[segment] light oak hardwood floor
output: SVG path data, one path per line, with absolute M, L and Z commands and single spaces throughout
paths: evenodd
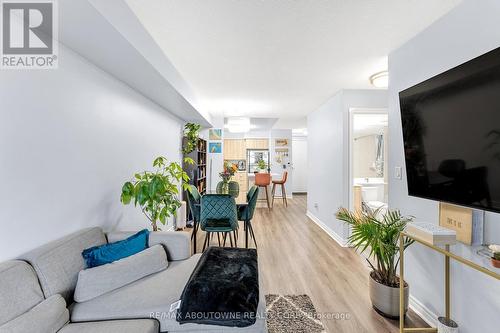
M 259 202 L 252 223 L 257 240 L 260 272 L 263 276 L 263 284 L 266 294 L 306 294 L 310 296 L 318 312 L 326 317 L 321 319 L 328 332 L 362 333 L 367 332 L 374 333 L 399 332 L 398 321 L 386 319 L 375 312 L 371 306 L 368 289 L 368 276 L 369 270 L 365 260 L 352 249 L 342 247 L 306 216 L 306 195 L 294 195 L 293 199 L 288 199 L 288 208 L 284 207 L 281 200 L 276 199 L 273 209 L 269 210 L 264 203 Z M 426 323 L 410 310 L 406 320 L 407 327 L 426 327 Z M 198 234 L 198 251 L 201 251 L 204 234 L 201 230 Z M 244 246 L 244 234 L 241 226 L 238 243 L 240 247 Z M 347 319 L 335 319 L 337 314 L 347 314 Z M 212 245 L 217 245 L 216 236 Z M 253 242 L 249 243 L 253 248 Z

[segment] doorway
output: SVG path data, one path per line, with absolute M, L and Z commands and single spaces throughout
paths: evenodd
M 303 136 L 292 137 L 292 147 L 293 155 L 292 153 L 293 176 L 293 185 L 292 192 L 300 194 L 301 193 L 307 193 L 307 172 L 308 168 L 307 163 L 307 137 Z
M 349 186 L 350 200 L 349 205 L 351 210 L 360 211 L 374 211 L 379 210 L 382 215 L 387 210 L 388 194 L 388 170 L 387 166 L 388 156 L 388 117 L 387 110 L 383 109 L 350 109 L 350 116 L 349 167 Z

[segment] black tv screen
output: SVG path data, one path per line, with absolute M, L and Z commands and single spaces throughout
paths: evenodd
M 491 211 L 500 212 L 500 47 L 490 52 L 416 85 L 399 93 L 407 177 L 409 195 Z

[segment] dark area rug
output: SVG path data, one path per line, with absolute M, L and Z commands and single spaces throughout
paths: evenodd
M 267 321 L 268 333 L 323 333 L 327 331 L 320 320 L 312 302 L 308 295 L 279 295 L 271 294 L 266 296 L 266 303 Z

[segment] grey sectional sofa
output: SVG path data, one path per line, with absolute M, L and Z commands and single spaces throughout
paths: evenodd
M 34 312 L 39 315 L 45 315 L 49 312 L 63 322 L 71 321 L 58 332 L 68 333 L 77 332 L 181 332 L 241 332 L 262 333 L 267 331 L 265 317 L 265 299 L 261 289 L 260 299 L 256 323 L 250 327 L 240 328 L 192 324 L 179 324 L 175 319 L 175 312 L 170 312 L 170 305 L 178 300 L 187 281 L 201 254 L 191 255 L 189 234 L 182 232 L 166 232 L 150 233 L 149 245 L 161 244 L 166 248 L 169 264 L 166 270 L 153 274 L 127 285 L 82 303 L 73 302 L 73 295 L 80 270 L 85 268 L 81 251 L 90 247 L 116 241 L 129 236 L 133 233 L 119 232 L 104 234 L 100 228 L 87 228 L 33 250 L 16 260 L 0 264 L 0 292 L 10 297 L 0 299 L 0 332 L 16 332 L 8 329 L 2 331 L 2 327 L 16 320 L 22 322 L 25 315 Z M 38 304 L 48 303 L 58 303 L 59 311 L 36 311 Z M 13 268 L 17 273 L 12 275 Z
M 103 321 L 80 323 L 69 323 L 69 314 L 64 298 L 58 294 L 45 298 L 33 268 L 24 261 L 14 260 L 0 264 L 0 333 L 48 332 L 71 333 L 136 333 L 140 332 L 149 333 L 157 333 L 159 329 L 159 321 L 148 319 Z

